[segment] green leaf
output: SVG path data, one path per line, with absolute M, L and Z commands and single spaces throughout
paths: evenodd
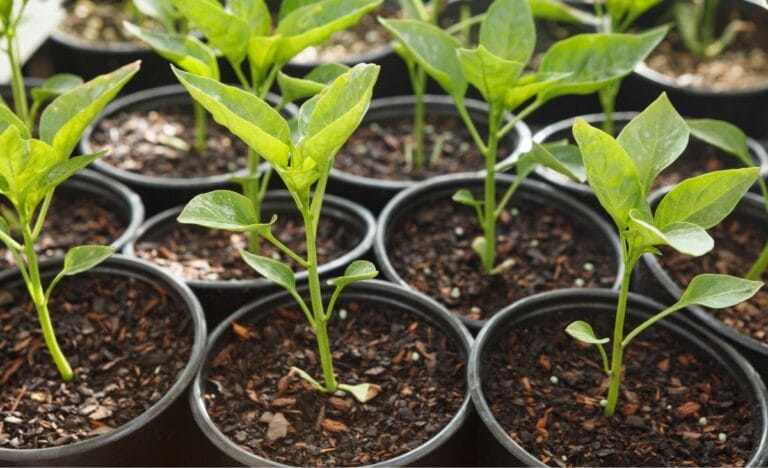
M 725 121 L 710 119 L 692 119 L 687 121 L 688 126 L 692 135 L 696 138 L 738 158 L 742 163 L 749 167 L 755 166 L 750 156 L 747 136 L 741 129 Z
M 545 146 L 534 142 L 532 150 L 522 155 L 515 166 L 518 177 L 524 177 L 536 170 L 537 167 L 542 166 L 553 170 L 577 182 L 586 182 L 586 172 L 579 149 L 572 145 L 565 144 Z
M 218 123 L 226 127 L 233 133 L 239 137 L 250 147 L 274 165 L 287 166 L 290 153 L 290 130 L 287 123 L 281 115 L 268 104 L 251 93 L 235 87 L 222 84 L 217 81 L 178 70 L 174 66 L 173 70 L 179 80 L 189 92 L 193 98 L 206 108 Z
M 104 156 L 108 152 L 105 150 L 98 153 L 73 157 L 51 165 L 41 178 L 37 176 L 36 181 L 30 188 L 35 191 L 47 192 L 64 182 L 72 176 L 86 167 L 96 160 Z
M 258 234 L 269 232 L 277 217 L 273 216 L 269 223 L 262 223 L 259 218 L 250 199 L 238 193 L 225 190 L 218 190 L 198 195 L 189 201 L 177 218 L 178 223 L 199 225 L 213 229 L 220 229 L 235 232 L 254 232 Z
M 4 102 L 0 102 L 0 132 L 4 132 L 9 126 L 15 127 L 20 133 L 23 138 L 27 139 L 31 138 L 30 132 L 26 125 Z
M 423 0 L 399 0 L 399 4 L 401 8 L 405 15 L 405 19 L 411 19 L 415 20 L 426 21 L 429 19 L 429 15 L 426 10 L 422 1 Z
M 490 103 L 504 100 L 508 88 L 518 79 L 524 68 L 524 63 L 505 60 L 490 52 L 481 44 L 478 48 L 472 50 L 462 49 L 457 50 L 462 69 L 468 81 L 480 91 L 486 101 Z
M 73 150 L 85 129 L 101 111 L 119 92 L 123 87 L 139 70 L 139 61 L 124 66 L 109 74 L 101 75 L 66 92 L 58 97 L 46 107 L 40 118 L 39 131 L 41 139 L 55 148 L 61 154 L 68 156 Z
M 567 326 L 565 331 L 574 338 L 582 342 L 589 344 L 604 344 L 610 342 L 609 338 L 598 339 L 595 334 L 590 324 L 584 321 L 574 321 Z
M 241 248 L 240 253 L 242 258 L 249 266 L 264 277 L 287 290 L 295 292 L 296 286 L 295 274 L 288 265 L 270 258 L 253 254 Z
M 63 268 L 59 274 L 62 276 L 72 276 L 84 272 L 93 268 L 107 259 L 115 252 L 115 248 L 110 246 L 101 246 L 92 245 L 88 246 L 80 246 L 74 247 L 68 250 L 65 256 Z
M 627 224 L 630 210 L 637 209 L 644 214 L 650 211 L 640 179 L 631 159 L 624 149 L 609 135 L 593 127 L 582 119 L 577 119 L 573 128 L 573 133 L 581 152 L 589 183 L 598 199 L 620 229 L 624 229 Z
M 374 264 L 365 260 L 357 260 L 350 264 L 346 269 L 343 276 L 342 276 L 328 280 L 328 284 L 337 288 L 343 288 L 352 283 L 375 278 L 379 274 Z
M 305 48 L 314 45 L 320 44 L 330 37 L 333 33 L 350 27 L 357 23 L 361 18 L 381 5 L 384 0 L 321 0 L 296 9 L 282 18 L 276 30 L 277 34 L 282 36 L 281 44 L 276 54 L 277 64 L 285 64 Z
M 172 0 L 133 0 L 133 5 L 143 14 L 159 21 L 169 31 L 173 30 L 174 23 L 176 18 L 176 12 Z
M 282 37 L 278 36 L 252 36 L 248 43 L 248 62 L 251 70 L 252 80 L 255 83 L 262 83 L 266 77 L 274 63 L 276 58 L 276 54 L 282 42 Z
M 531 73 L 524 76 L 507 88 L 504 105 L 506 109 L 514 110 L 519 106 L 533 97 L 539 95 L 546 95 L 548 91 L 558 83 L 571 75 L 568 73 Z
M 291 77 L 281 72 L 278 73 L 277 79 L 281 92 L 282 99 L 286 102 L 291 102 L 318 94 L 329 84 L 333 82 L 338 77 L 350 70 L 350 68 L 342 64 L 329 63 L 317 67 L 303 78 L 299 78 Z
M 621 132 L 617 140 L 632 159 L 637 170 L 646 194 L 651 190 L 653 182 L 657 176 L 683 153 L 688 144 L 689 136 L 688 126 L 672 105 L 665 93 L 662 95 L 629 123 Z
M 249 25 L 245 20 L 227 12 L 217 0 L 173 0 L 174 4 L 183 16 L 188 19 L 192 26 L 200 31 L 205 37 L 208 43 L 220 50 L 230 63 L 236 65 L 241 64 L 246 55 L 250 36 Z
M 611 18 L 614 30 L 624 30 L 637 18 L 645 12 L 663 0 L 606 0 L 606 10 Z
M 161 33 L 143 29 L 126 21 L 123 26 L 128 32 L 139 39 L 150 47 L 157 53 L 186 71 L 199 75 L 219 80 L 219 69 L 215 54 L 212 50 L 192 35 L 181 35 Z
M 311 4 L 317 3 L 321 0 L 283 0 L 280 5 L 279 14 L 279 19 L 285 18 L 289 14 L 295 10 Z
M 467 189 L 461 189 L 456 192 L 452 195 L 452 200 L 460 204 L 467 206 L 474 207 L 478 207 L 483 205 L 483 201 L 475 199 L 472 193 Z
M 540 66 L 540 72 L 571 73 L 571 75 L 559 82 L 546 93 L 546 97 L 550 98 L 566 94 L 591 94 L 631 73 L 637 65 L 644 60 L 666 35 L 668 28 L 664 26 L 641 34 L 582 34 L 557 42 L 545 53 Z
M 541 19 L 545 19 L 574 24 L 595 24 L 596 18 L 593 16 L 569 5 L 559 0 L 528 0 L 534 18 Z
M 695 304 L 712 308 L 725 308 L 733 306 L 752 297 L 763 286 L 762 282 L 748 280 L 727 275 L 713 274 L 702 274 L 695 277 L 689 284 L 676 305 L 684 307 Z
M 665 226 L 663 231 L 642 219 L 642 215 L 633 209 L 630 213 L 630 220 L 629 224 L 630 230 L 636 236 L 633 240 L 632 244 L 634 248 L 647 250 L 651 247 L 662 245 L 667 245 L 684 254 L 694 256 L 701 256 L 714 249 L 714 241 L 703 228 L 691 223 L 673 223 Z
M 227 5 L 233 14 L 238 17 L 245 20 L 248 25 L 250 36 L 265 36 L 269 34 L 272 24 L 271 14 L 264 0 L 228 0 Z
M 717 224 L 729 214 L 755 181 L 759 173 L 758 168 L 744 168 L 728 170 L 715 171 L 685 180 L 672 189 L 661 201 L 655 213 L 655 225 L 662 230 L 671 223 L 682 222 L 693 223 L 705 229 L 709 229 Z
M 489 52 L 507 61 L 518 62 L 524 65 L 528 63 L 533 53 L 536 43 L 536 34 L 534 22 L 531 10 L 526 0 L 495 0 L 488 10 L 480 28 L 479 41 L 480 45 L 485 47 Z
M 310 157 L 320 168 L 329 167 L 335 155 L 359 125 L 368 107 L 380 69 L 379 65 L 359 64 L 338 78 L 314 99 L 308 102 L 311 112 L 305 123 L 302 139 L 297 147 L 302 156 Z
M 449 94 L 456 98 L 463 98 L 466 92 L 468 84 L 456 51 L 461 47 L 460 41 L 436 26 L 418 21 L 412 20 L 387 20 L 380 18 L 380 22 L 405 48 L 411 57 Z
M 54 75 L 44 81 L 44 82 L 40 87 L 32 89 L 31 93 L 33 100 L 39 104 L 56 97 L 83 83 L 83 79 L 76 75 L 64 73 Z

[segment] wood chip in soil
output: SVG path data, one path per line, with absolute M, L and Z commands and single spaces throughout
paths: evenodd
M 612 287 L 617 273 L 615 261 L 606 241 L 556 209 L 528 200 L 520 201 L 513 199 L 497 222 L 497 265 L 507 261 L 508 268 L 498 275 L 482 274 L 480 261 L 471 246 L 474 239 L 483 234 L 473 210 L 460 205 L 448 198 L 439 198 L 410 212 L 391 230 L 392 234 L 387 245 L 387 252 L 395 270 L 409 285 L 437 300 L 456 313 L 472 319 L 487 319 L 502 308 L 521 298 L 540 292 L 569 287 Z
M 336 310 L 344 309 L 348 312 L 346 320 L 339 320 L 337 312 L 328 329 L 338 382 L 355 384 L 365 382 L 382 386 L 382 392 L 366 404 L 359 403 L 349 395 L 326 395 L 312 389 L 298 377 L 288 377 L 290 368 L 295 365 L 319 379 L 320 367 L 315 339 L 301 312 L 293 308 L 285 308 L 258 323 L 241 323 L 254 337 L 245 341 L 227 332 L 214 358 L 215 366 L 208 369 L 204 397 L 208 412 L 219 429 L 243 449 L 276 462 L 299 466 L 342 466 L 370 464 L 389 459 L 417 447 L 439 432 L 459 410 L 465 394 L 464 362 L 453 342 L 439 329 L 404 312 L 379 303 L 342 300 Z
M 128 223 L 128 219 L 123 211 L 112 205 L 103 197 L 96 197 L 90 193 L 68 190 L 64 187 L 59 189 L 54 196 L 35 249 L 39 255 L 45 257 L 63 256 L 69 248 L 81 245 L 109 245 L 121 236 L 124 232 Z M 3 245 L 0 249 L 0 269 L 7 269 L 17 265 L 12 255 Z
M 750 21 L 741 14 L 734 11 L 727 12 L 721 11 L 718 21 L 720 25 L 718 31 L 722 31 L 726 20 L 735 19 L 746 20 L 747 31 L 740 33 L 734 42 L 718 56 L 713 58 L 700 58 L 686 49 L 677 30 L 672 30 L 646 61 L 649 67 L 674 79 L 679 86 L 706 89 L 713 91 L 736 91 L 768 85 L 768 30 L 764 22 L 768 15 L 762 14 L 763 25 Z
M 85 273 L 77 277 L 63 279 L 52 296 L 50 309 L 59 342 L 76 375 L 72 383 L 63 382 L 45 346 L 35 311 L 25 289 L 20 287 L 0 289 L 0 327 L 2 331 L 0 342 L 0 447 L 18 449 L 54 447 L 73 443 L 106 433 L 136 418 L 165 395 L 188 362 L 191 350 L 193 325 L 180 300 L 160 287 L 138 279 L 122 276 Z
M 421 169 L 408 168 L 405 155 L 407 145 L 414 146 L 412 132 L 413 120 L 412 116 L 371 122 L 362 125 L 352 136 L 335 158 L 334 167 L 346 173 L 375 179 L 394 180 L 423 180 L 437 175 L 482 170 L 485 166 L 485 159 L 472 142 L 471 136 L 462 122 L 457 118 L 428 113 L 425 120 L 425 166 Z M 499 162 L 511 154 L 513 145 L 506 139 L 500 146 L 498 153 Z M 436 144 L 441 144 L 442 152 L 434 165 L 427 164 Z
M 122 170 L 147 176 L 174 178 L 206 177 L 230 174 L 247 167 L 247 146 L 223 127 L 215 123 L 212 118 L 208 118 L 207 149 L 206 154 L 199 154 L 194 150 L 195 134 L 192 107 L 171 106 L 147 112 L 125 111 L 102 119 L 96 126 L 89 142 L 94 148 L 109 149 L 109 153 L 101 160 Z
M 594 346 L 577 342 L 563 331 L 574 316 L 549 318 L 546 323 L 531 324 L 505 332 L 500 340 L 486 355 L 483 368 L 483 390 L 494 415 L 508 434 L 536 458 L 551 466 L 742 466 L 750 458 L 753 442 L 753 416 L 745 397 L 732 379 L 712 360 L 695 354 L 679 339 L 657 328 L 646 331 L 630 344 L 626 352 L 622 391 L 616 413 L 611 419 L 604 416 L 599 402 L 607 393 L 608 382 Z M 612 323 L 588 316 L 578 317 L 596 325 L 597 336 L 610 336 Z M 726 442 L 719 441 L 720 433 L 726 434 Z M 556 385 L 550 380 L 557 376 Z
M 218 230 L 211 230 L 201 227 L 174 223 L 171 229 L 143 239 L 135 245 L 135 252 L 137 256 L 167 269 L 176 275 L 188 280 L 241 280 L 259 278 L 258 274 L 245 264 L 239 254 L 239 249 L 248 247 L 248 239 L 245 234 Z M 322 264 L 344 255 L 362 240 L 362 234 L 351 226 L 330 218 L 321 218 L 318 228 L 318 261 Z M 275 236 L 286 245 L 302 256 L 306 255 L 305 231 L 300 216 L 280 215 L 272 230 Z M 271 244 L 262 240 L 260 255 L 270 257 L 287 263 L 295 269 L 296 263 Z
M 659 258 L 660 263 L 676 283 L 683 289 L 697 275 L 703 273 L 714 273 L 727 274 L 743 277 L 758 258 L 768 238 L 764 226 L 738 214 L 734 213 L 709 231 L 715 242 L 715 249 L 705 256 L 693 258 L 674 252 L 670 249 L 663 249 L 664 255 Z M 764 343 L 768 343 L 768 290 L 762 288 L 754 297 L 731 308 L 710 310 L 713 315 L 742 334 Z M 763 281 L 768 280 L 768 274 L 763 273 Z

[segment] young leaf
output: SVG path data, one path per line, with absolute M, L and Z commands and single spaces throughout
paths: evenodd
M 566 94 L 591 94 L 632 72 L 637 64 L 644 60 L 666 35 L 668 28 L 664 26 L 641 34 L 582 34 L 557 42 L 545 53 L 540 66 L 540 72 L 572 73 L 571 75 L 555 84 L 546 94 L 546 99 Z
M 92 245 L 88 246 L 80 246 L 74 247 L 68 250 L 65 256 L 63 268 L 59 274 L 62 276 L 72 276 L 84 272 L 93 268 L 107 259 L 115 252 L 115 248 L 111 246 L 99 246 Z
M 23 138 L 27 139 L 31 138 L 30 130 L 28 129 L 26 125 L 4 102 L 0 102 L 0 132 L 4 132 L 9 126 L 15 127 Z
M 507 61 L 518 62 L 524 65 L 528 63 L 533 53 L 536 42 L 536 32 L 532 13 L 527 0 L 495 0 L 488 10 L 480 28 L 479 43 L 491 53 Z
M 606 9 L 610 16 L 615 30 L 624 30 L 637 18 L 645 12 L 663 0 L 606 0 Z
M 534 18 L 541 19 L 547 19 L 565 23 L 578 24 L 596 24 L 597 20 L 594 16 L 584 12 L 567 4 L 560 0 L 528 0 Z
M 405 19 L 411 19 L 423 21 L 428 21 L 429 16 L 423 4 L 422 0 L 399 0 L 399 4 L 405 15 Z
M 624 229 L 627 224 L 630 210 L 637 209 L 644 214 L 650 212 L 641 181 L 631 159 L 624 149 L 609 135 L 593 127 L 581 118 L 574 123 L 573 132 L 581 152 L 589 183 L 598 199 L 620 229 Z
M 267 103 L 250 93 L 235 87 L 222 84 L 218 81 L 184 72 L 172 67 L 177 77 L 195 100 L 208 110 L 217 122 L 225 126 L 233 133 L 242 139 L 246 144 L 272 163 L 281 166 L 287 166 L 290 153 L 290 130 L 287 123 L 281 115 Z
M 630 122 L 622 131 L 617 140 L 632 159 L 637 170 L 646 194 L 650 191 L 654 180 L 661 172 L 675 161 L 684 151 L 688 144 L 689 136 L 688 126 L 672 105 L 665 93 L 661 96 Z
M 99 76 L 66 92 L 58 97 L 46 107 L 41 116 L 39 128 L 40 138 L 55 148 L 61 154 L 67 156 L 71 153 L 85 129 L 101 111 L 118 93 L 122 88 L 139 70 L 140 62 L 135 62 L 124 66 L 113 72 Z
M 328 284 L 337 288 L 343 288 L 352 283 L 375 278 L 379 274 L 374 264 L 368 261 L 362 260 L 357 260 L 350 264 L 346 269 L 343 276 L 328 280 Z
M 143 14 L 159 21 L 169 31 L 173 30 L 176 13 L 172 0 L 133 0 L 133 5 Z
M 54 98 L 83 83 L 83 79 L 78 76 L 71 74 L 63 73 L 61 74 L 56 74 L 45 80 L 41 87 L 32 89 L 31 94 L 34 102 L 38 103 L 38 105 L 46 101 Z
M 747 166 L 755 165 L 750 156 L 747 136 L 741 129 L 725 121 L 710 119 L 692 119 L 687 121 L 688 126 L 692 135 L 696 138 L 738 158 L 743 163 Z
M 629 229 L 636 236 L 633 242 L 634 248 L 652 251 L 650 248 L 661 245 L 667 245 L 684 254 L 692 256 L 701 256 L 714 249 L 714 241 L 704 229 L 692 223 L 673 223 L 665 226 L 663 231 L 644 220 L 637 210 L 631 210 L 630 215 Z
M 289 291 L 295 291 L 296 288 L 295 275 L 288 265 L 270 258 L 256 255 L 241 248 L 240 253 L 242 258 L 250 267 L 263 276 L 278 285 Z
M 283 0 L 280 5 L 279 14 L 279 19 L 281 20 L 294 11 L 305 6 L 320 2 L 320 0 Z
M 460 41 L 436 26 L 418 21 L 412 20 L 387 20 L 379 18 L 380 23 L 396 38 L 400 41 L 421 67 L 449 94 L 455 98 L 464 98 L 468 85 L 456 52 L 461 46 Z
M 547 167 L 575 181 L 582 182 L 586 181 L 586 172 L 582 160 L 581 154 L 577 147 L 568 144 L 552 145 L 543 145 L 533 142 L 533 148 L 530 152 L 523 154 L 515 165 L 516 171 L 519 176 L 526 176 L 532 172 L 539 166 Z
M 189 22 L 204 35 L 207 41 L 224 55 L 231 64 L 238 65 L 242 62 L 246 55 L 250 35 L 249 26 L 244 19 L 226 11 L 222 5 L 216 0 L 173 0 L 174 5 Z
M 460 189 L 452 195 L 452 200 L 460 204 L 467 206 L 474 207 L 478 207 L 483 205 L 483 201 L 475 199 L 472 193 L 467 189 Z
M 264 0 L 228 0 L 227 5 L 234 15 L 245 20 L 249 28 L 250 36 L 265 36 L 269 34 L 272 24 L 271 15 L 269 9 Z
M 515 109 L 519 106 L 533 97 L 539 95 L 544 96 L 555 85 L 571 75 L 570 73 L 531 73 L 522 77 L 511 86 L 507 87 L 504 104 L 506 109 Z
M 94 161 L 104 156 L 107 152 L 107 149 L 98 153 L 76 156 L 52 164 L 45 172 L 44 176 L 38 175 L 33 179 L 35 183 L 31 185 L 31 190 L 40 192 L 46 192 L 56 187 L 67 180 L 73 175 L 86 167 Z M 42 193 L 41 197 L 45 195 Z
M 218 190 L 198 195 L 189 201 L 177 218 L 178 223 L 199 225 L 213 229 L 221 229 L 234 232 L 246 232 L 263 233 L 269 231 L 276 220 L 274 215 L 269 223 L 261 223 L 257 216 L 253 205 L 250 199 L 238 193 L 225 190 Z
M 466 49 L 457 49 L 458 57 L 467 80 L 478 89 L 486 101 L 490 103 L 503 100 L 510 85 L 518 79 L 524 67 L 523 63 L 503 59 L 490 52 L 481 44 L 478 48 L 470 50 Z
M 291 102 L 318 94 L 329 84 L 337 78 L 351 69 L 342 64 L 328 63 L 320 66 L 314 69 L 303 78 L 299 78 L 291 77 L 281 72 L 278 73 L 277 80 L 281 92 L 281 96 L 284 102 Z
M 712 308 L 725 308 L 733 306 L 752 297 L 762 287 L 763 283 L 758 281 L 751 281 L 727 275 L 715 274 L 702 274 L 695 277 L 689 284 L 676 305 L 684 307 L 695 304 Z
M 144 29 L 124 21 L 123 26 L 128 32 L 149 46 L 160 55 L 188 72 L 219 80 L 219 69 L 215 54 L 212 50 L 192 35 L 181 35 L 161 33 Z
M 743 168 L 738 169 L 715 171 L 685 180 L 672 189 L 661 201 L 655 213 L 655 225 L 662 230 L 669 224 L 677 222 L 686 222 L 695 224 L 705 229 L 709 229 L 720 222 L 729 214 L 755 181 L 759 173 L 759 168 Z
M 574 321 L 568 325 L 565 331 L 574 338 L 582 342 L 589 344 L 604 344 L 610 342 L 609 338 L 604 338 L 598 339 L 595 334 L 590 324 L 584 321 Z

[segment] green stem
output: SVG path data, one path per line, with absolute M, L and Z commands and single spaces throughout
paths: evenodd
M 261 99 L 265 99 L 275 80 L 280 69 L 279 67 L 273 66 L 265 79 L 258 88 L 258 95 Z M 253 87 L 256 88 L 256 86 Z
M 745 278 L 751 280 L 755 281 L 760 280 L 764 271 L 765 271 L 768 266 L 768 241 L 764 247 L 757 261 L 753 265 L 747 274 Z
M 41 233 L 46 215 L 51 203 L 54 191 L 50 191 L 45 197 L 37 217 L 31 236 L 33 239 L 37 239 Z
M 415 144 L 414 165 L 418 169 L 423 168 L 425 156 L 424 139 L 425 107 L 424 98 L 426 83 L 426 77 L 425 70 L 421 67 L 417 65 L 415 70 L 413 86 L 415 94 L 414 122 L 413 127 L 413 136 Z
M 256 221 L 260 223 L 261 217 L 261 204 L 262 200 L 260 196 L 261 192 L 260 182 L 263 182 L 257 176 L 260 163 L 260 158 L 256 152 L 249 148 L 247 157 L 248 163 L 248 179 L 242 185 L 244 195 L 252 202 L 256 216 Z M 260 236 L 256 235 L 252 233 L 248 233 L 248 248 L 251 253 L 258 254 L 260 250 Z
M 484 211 L 483 228 L 485 243 L 485 252 L 482 259 L 483 263 L 483 268 L 486 273 L 492 272 L 495 261 L 496 233 L 495 225 L 496 223 L 495 211 L 496 207 L 496 184 L 495 177 L 496 155 L 498 147 L 498 138 L 497 134 L 498 122 L 502 113 L 497 110 L 491 108 L 489 122 L 489 135 L 487 148 L 484 154 L 486 163 L 486 172 L 484 184 Z
M 10 28 L 6 33 L 6 40 L 7 54 L 9 61 L 12 74 L 12 93 L 14 101 L 14 106 L 17 116 L 31 129 L 33 125 L 29 120 L 29 113 L 28 106 L 21 67 L 18 43 L 15 39 L 16 37 L 16 32 L 15 28 Z
M 608 85 L 599 90 L 598 93 L 599 98 L 604 114 L 603 131 L 613 136 L 615 128 L 613 116 L 615 109 L 615 102 L 620 86 L 620 82 L 616 82 L 616 83 Z
M 239 82 L 243 89 L 249 92 L 253 92 L 253 89 L 244 74 L 240 66 L 230 62 L 231 67 L 232 67 Z
M 715 21 L 716 15 L 715 15 L 719 0 L 704 0 L 704 9 L 701 27 L 701 40 L 704 50 L 715 41 Z
M 454 99 L 457 110 L 470 133 L 477 147 L 483 154 L 487 154 L 487 147 L 480 135 L 469 114 L 463 101 L 463 100 Z
M 195 122 L 195 149 L 198 154 L 205 154 L 207 150 L 207 113 L 201 104 L 196 101 L 193 101 L 193 105 Z
M 448 34 L 453 35 L 459 32 L 466 30 L 472 26 L 482 23 L 486 19 L 486 14 L 484 13 L 482 14 L 476 15 L 462 20 L 456 23 L 445 29 Z M 463 42 L 466 44 L 467 42 Z
M 525 178 L 517 174 L 515 181 L 508 189 L 496 208 L 494 214 L 494 219 L 498 219 L 504 209 L 509 201 L 516 191 L 520 186 Z
M 684 306 L 674 305 L 657 314 L 648 319 L 631 331 L 624 339 L 622 343 L 623 347 L 627 347 L 631 341 L 643 331 L 653 325 L 660 320 L 678 311 Z
M 504 137 L 508 133 L 521 121 L 527 117 L 536 110 L 543 105 L 547 100 L 537 98 L 534 101 L 519 113 L 515 114 L 497 133 L 497 137 L 500 139 Z

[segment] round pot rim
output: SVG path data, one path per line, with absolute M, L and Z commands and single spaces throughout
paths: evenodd
M 51 33 L 50 38 L 54 41 L 66 46 L 91 53 L 107 53 L 123 55 L 142 54 L 148 54 L 152 53 L 151 49 L 141 42 L 127 41 L 115 41 L 111 42 L 102 40 L 90 41 L 84 39 L 75 34 L 66 31 L 57 26 Z
M 348 285 L 344 293 L 347 297 L 357 294 L 368 294 L 372 296 L 409 297 L 423 305 L 423 310 L 430 309 L 423 315 L 428 315 L 434 319 L 435 324 L 443 324 L 446 335 L 453 336 L 458 348 L 463 350 L 467 359 L 469 359 L 473 338 L 457 317 L 431 298 L 418 292 L 412 291 L 394 284 L 379 280 L 367 280 Z M 207 364 L 206 358 L 196 373 L 189 395 L 189 400 L 194 420 L 210 441 L 229 456 L 244 464 L 254 466 L 288 466 L 258 456 L 241 448 L 232 442 L 219 430 L 202 404 L 202 380 Z M 434 436 L 416 448 L 393 458 L 376 463 L 370 466 L 399 466 L 408 465 L 429 454 L 455 433 L 468 418 L 471 404 L 468 385 L 461 406 L 448 423 Z M 232 322 L 261 309 L 261 313 L 267 314 L 272 311 L 264 310 L 264 305 L 278 301 L 294 301 L 287 291 L 279 291 L 240 307 L 226 318 L 211 332 L 205 351 L 205 357 L 210 354 L 223 334 L 230 328 Z M 299 294 L 306 294 L 308 290 L 306 286 L 299 288 Z M 325 287 L 322 294 L 330 293 L 330 289 Z M 214 438 L 211 433 L 218 437 Z
M 581 302 L 588 300 L 595 301 L 610 301 L 613 305 L 618 299 L 618 291 L 603 289 L 564 289 L 540 293 L 527 297 L 508 306 L 493 317 L 477 336 L 471 350 L 468 368 L 468 376 L 472 400 L 483 422 L 499 442 L 516 457 L 530 466 L 546 466 L 510 437 L 493 416 L 482 390 L 482 381 L 480 373 L 480 360 L 487 346 L 491 345 L 496 329 L 519 316 L 520 309 L 527 310 L 539 304 L 548 310 L 562 310 L 563 306 L 558 305 L 568 301 Z M 666 319 L 660 323 L 673 333 L 685 332 L 703 342 L 708 342 L 713 344 L 718 353 L 723 353 L 738 367 L 733 373 L 748 378 L 741 390 L 751 392 L 756 401 L 753 418 L 761 425 L 758 438 L 754 443 L 754 448 L 746 466 L 763 465 L 768 457 L 768 391 L 759 375 L 748 361 L 731 346 L 723 340 L 687 319 L 677 317 L 678 324 Z M 629 307 L 651 308 L 657 310 L 664 310 L 663 305 L 647 297 L 634 293 L 629 293 Z M 554 301 L 557 305 L 551 305 L 548 301 Z M 682 324 L 690 330 L 683 329 Z
M 342 267 L 356 259 L 361 258 L 373 245 L 377 223 L 370 211 L 357 203 L 335 195 L 325 194 L 323 202 L 323 209 L 336 209 L 357 218 L 363 227 L 362 239 L 350 250 L 338 257 L 319 265 L 318 269 L 320 276 Z M 244 288 L 262 288 L 274 284 L 265 278 L 259 278 L 243 280 L 205 280 L 176 278 L 192 288 L 203 290 L 209 289 L 220 290 L 240 290 Z M 124 248 L 123 253 L 128 256 L 135 257 L 135 244 L 143 237 L 155 229 L 175 220 L 176 216 L 182 211 L 183 206 L 177 206 L 165 210 L 147 219 L 139 228 L 134 236 Z M 293 200 L 289 192 L 285 190 L 269 190 L 263 204 L 273 203 L 278 205 L 287 204 L 293 207 Z M 297 283 L 307 279 L 307 273 L 304 269 L 295 273 Z
M 603 113 L 595 113 L 579 116 L 575 116 L 552 123 L 544 127 L 533 135 L 533 141 L 542 144 L 555 134 L 571 128 L 577 119 L 582 119 L 591 125 L 602 123 L 605 117 Z M 567 178 L 557 176 L 545 168 L 537 168 L 535 172 L 537 176 L 545 179 L 554 185 L 585 195 L 594 196 L 592 189 L 587 183 L 582 184 Z M 768 178 L 768 150 L 756 140 L 747 135 L 747 142 L 752 159 L 757 162 L 760 170 L 760 177 Z M 623 111 L 614 113 L 613 122 L 630 121 L 640 113 L 633 111 Z
M 171 275 L 157 267 L 145 261 L 115 254 L 90 272 L 107 273 L 125 276 L 151 277 L 156 284 L 161 283 L 168 290 L 176 294 L 181 301 L 185 310 L 192 318 L 192 333 L 193 343 L 187 363 L 172 386 L 161 398 L 137 417 L 107 433 L 64 446 L 33 449 L 14 449 L 0 448 L 0 458 L 10 461 L 23 462 L 81 455 L 127 437 L 157 417 L 186 392 L 203 361 L 206 341 L 206 324 L 201 305 L 190 289 Z M 0 273 L 0 284 L 16 279 L 20 282 L 19 269 L 13 269 Z M 39 264 L 42 272 L 63 264 L 63 258 L 45 260 Z
M 388 234 L 386 227 L 390 226 L 404 206 L 417 205 L 411 201 L 416 200 L 421 196 L 440 190 L 444 187 L 464 185 L 470 182 L 483 182 L 484 176 L 473 173 L 460 173 L 439 176 L 432 178 L 427 181 L 398 193 L 384 208 L 378 218 L 378 227 L 374 242 L 374 250 L 376 259 L 380 269 L 384 276 L 391 281 L 410 290 L 414 290 L 396 271 L 387 252 L 387 242 Z M 570 212 L 579 213 L 579 217 L 569 216 L 565 211 L 559 210 L 578 223 L 583 221 L 594 227 L 597 231 L 603 233 L 615 256 L 616 269 L 616 278 L 611 289 L 619 289 L 624 270 L 624 266 L 621 260 L 621 247 L 617 236 L 607 221 L 600 217 L 598 213 L 581 202 L 558 191 L 552 187 L 529 178 L 522 182 L 520 187 L 523 191 L 527 189 L 539 194 L 544 194 L 557 202 L 560 207 L 568 207 Z M 473 330 L 480 330 L 488 321 L 472 319 L 461 315 L 457 315 L 464 325 Z M 516 177 L 508 174 L 497 174 L 496 181 L 501 183 L 512 184 Z
M 125 183 L 142 187 L 160 187 L 172 189 L 196 189 L 215 188 L 229 181 L 234 176 L 245 176 L 248 171 L 244 168 L 228 174 L 219 174 L 210 176 L 178 177 L 151 176 L 125 170 L 112 165 L 98 158 L 91 165 L 95 169 Z M 89 141 L 94 131 L 104 118 L 111 116 L 139 105 L 156 101 L 160 104 L 166 99 L 187 98 L 191 106 L 194 101 L 181 84 L 170 84 L 137 91 L 118 98 L 111 102 L 85 130 L 80 140 L 79 148 L 83 154 L 91 154 L 96 151 Z M 294 117 L 298 116 L 298 108 L 293 104 L 289 104 L 284 107 L 283 112 Z M 276 104 L 280 101 L 280 97 L 270 92 L 266 98 L 267 102 Z M 262 162 L 259 169 L 263 172 L 268 166 L 268 162 Z M 160 109 L 168 106 L 158 105 Z
M 768 358 L 768 343 L 764 343 L 742 333 L 724 323 L 702 307 L 694 305 L 687 308 L 702 322 L 711 329 L 715 330 L 720 334 L 741 345 Z M 675 297 L 679 297 L 684 292 L 677 282 L 673 279 L 655 256 L 651 254 L 646 254 L 641 258 L 655 279 L 661 283 L 667 293 Z M 740 204 L 747 204 L 756 206 L 764 210 L 764 205 L 760 196 L 753 193 L 748 193 L 741 199 Z M 671 190 L 671 187 L 665 187 L 652 192 L 649 198 L 652 206 Z M 737 204 L 735 212 L 739 209 Z
M 403 190 L 421 184 L 425 180 L 414 180 L 406 179 L 398 180 L 382 179 L 352 174 L 333 167 L 330 172 L 332 177 L 357 186 L 366 187 L 374 187 L 386 190 L 396 191 Z M 370 113 L 379 109 L 398 108 L 407 110 L 403 112 L 403 116 L 412 116 L 416 96 L 412 95 L 395 96 L 376 98 L 372 100 L 367 114 L 363 122 L 377 121 L 369 117 Z M 505 135 L 505 139 L 516 139 L 517 143 L 512 153 L 497 164 L 513 161 L 521 154 L 529 150 L 531 146 L 532 136 L 530 128 L 522 120 L 514 126 L 512 131 Z M 449 106 L 452 110 L 456 107 L 453 99 L 446 95 L 424 94 L 424 102 L 428 112 L 429 106 Z M 488 111 L 488 104 L 476 99 L 468 98 L 464 101 L 468 111 L 482 113 Z M 467 171 L 481 174 L 485 173 L 485 168 L 477 171 Z M 509 113 L 505 120 L 509 121 L 513 115 Z M 430 176 L 427 180 L 434 178 Z

